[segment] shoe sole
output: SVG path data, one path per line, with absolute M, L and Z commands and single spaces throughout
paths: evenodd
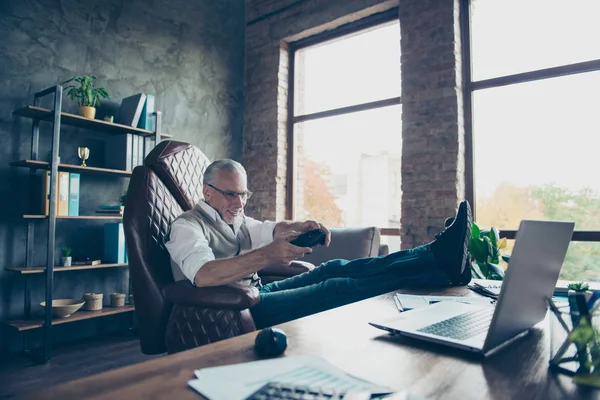
M 467 201 L 463 201 L 459 207 L 458 215 L 461 211 L 460 207 L 465 208 L 466 216 L 467 221 L 466 222 L 464 231 L 462 232 L 464 235 L 464 240 L 463 244 L 461 261 L 460 265 L 464 268 L 461 272 L 457 278 L 457 282 L 453 282 L 453 284 L 458 285 L 464 285 L 469 282 L 463 282 L 465 277 L 466 271 L 467 269 L 470 274 L 470 265 L 465 265 L 469 256 L 469 252 L 468 248 L 471 237 L 472 231 L 472 216 L 470 206 Z

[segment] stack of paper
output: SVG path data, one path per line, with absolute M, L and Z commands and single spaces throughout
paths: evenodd
M 493 302 L 486 298 L 479 297 L 459 296 L 427 296 L 396 293 L 394 297 L 397 308 L 401 311 L 405 311 L 413 309 L 421 308 L 443 301 L 451 301 L 470 304 L 489 304 Z
M 502 281 L 492 280 L 476 279 L 472 279 L 468 286 L 471 290 L 475 291 L 475 292 L 494 299 L 498 299 L 501 289 L 502 285 Z
M 388 388 L 375 385 L 347 374 L 319 357 L 308 355 L 300 355 L 273 359 L 195 370 L 196 379 L 188 381 L 189 385 L 204 396 L 210 399 L 242 400 L 249 396 L 268 382 L 290 383 L 296 385 L 305 385 L 309 387 L 326 388 L 337 392 L 358 391 L 368 391 L 375 395 L 389 394 L 393 392 Z
M 470 289 L 482 295 L 497 299 L 499 296 L 502 285 L 502 281 L 496 280 L 472 279 L 468 286 Z M 557 280 L 553 296 L 566 296 L 568 292 L 568 285 L 576 281 Z M 590 290 L 595 291 L 600 289 L 600 284 L 596 283 L 592 283 L 590 286 Z

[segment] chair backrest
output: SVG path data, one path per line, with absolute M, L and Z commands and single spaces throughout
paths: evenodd
M 202 179 L 204 171 L 209 164 L 208 158 L 197 148 L 187 143 L 172 141 L 163 141 L 154 148 L 146 158 L 143 165 L 135 168 L 130 180 L 123 219 L 128 255 L 131 283 L 139 329 L 140 340 L 142 351 L 147 354 L 157 354 L 165 352 L 165 329 L 173 306 L 164 299 L 162 288 L 173 281 L 169 255 L 164 246 L 164 238 L 168 231 L 170 224 L 183 212 L 193 207 L 202 197 Z

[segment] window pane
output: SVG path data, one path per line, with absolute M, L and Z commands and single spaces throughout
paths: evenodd
M 399 227 L 401 198 L 401 105 L 299 123 L 294 126 L 296 163 L 294 188 L 295 213 L 294 220 L 315 219 L 331 227 L 351 227 L 362 226 Z
M 397 21 L 299 50 L 295 54 L 295 84 L 294 88 L 295 102 L 294 115 L 303 115 L 358 104 L 400 96 L 400 41 L 399 24 Z
M 381 236 L 381 239 L 380 244 L 383 245 L 385 244 L 388 245 L 388 250 L 390 254 L 394 252 L 397 252 L 401 250 L 401 243 L 400 236 Z
M 600 112 L 600 72 L 595 72 L 478 91 L 474 92 L 474 169 L 477 213 L 476 220 L 484 226 L 494 225 L 502 229 L 517 229 L 521 219 L 535 219 L 568 220 L 576 221 L 575 230 L 600 230 L 600 180 L 597 173 L 600 169 Z
M 473 80 L 479 80 L 596 59 L 600 59 L 600 47 L 597 42 L 600 35 L 600 26 L 598 19 L 600 12 L 600 0 L 572 0 L 567 2 L 558 0 L 472 0 L 472 30 Z
M 594 242 L 571 242 L 564 262 L 561 271 L 559 279 L 573 281 L 579 281 L 596 282 L 600 281 L 600 243 Z M 507 249 L 502 251 L 505 254 L 511 254 L 514 244 L 514 240 L 509 240 Z M 503 268 L 506 268 L 506 264 L 502 263 Z

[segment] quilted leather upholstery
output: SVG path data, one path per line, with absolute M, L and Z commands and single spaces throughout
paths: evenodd
M 169 141 L 162 147 L 160 152 L 151 152 L 145 160 L 145 165 L 149 166 L 165 183 L 171 192 L 185 211 L 191 209 L 202 197 L 203 175 L 210 162 L 208 158 L 197 148 L 186 143 L 174 141 Z
M 205 309 L 198 307 L 176 304 L 173 308 L 170 321 L 167 327 L 166 338 L 167 350 L 170 354 L 228 338 L 234 337 L 250 331 L 255 330 L 254 323 L 248 310 L 236 311 L 238 310 L 224 310 Z
M 173 280 L 168 253 L 162 244 L 169 225 L 182 210 L 166 187 L 150 169 L 143 167 L 136 167 L 130 181 L 124 215 L 124 225 L 130 270 L 132 289 L 134 295 L 142 349 L 143 353 L 154 354 L 164 352 L 164 337 L 165 327 L 170 315 L 172 306 L 163 299 L 162 287 L 174 281 Z
M 190 209 L 201 196 L 202 186 L 201 177 L 206 167 L 207 159 L 200 151 L 185 143 L 165 141 L 158 144 L 147 157 L 145 165 L 136 167 L 130 180 L 124 215 L 124 226 L 128 255 L 132 289 L 134 295 L 142 351 L 147 354 L 158 354 L 167 351 L 176 351 L 209 343 L 254 330 L 254 324 L 247 307 L 258 300 L 256 293 L 225 288 L 219 292 L 219 287 L 208 290 L 193 288 L 192 284 L 182 290 L 193 290 L 193 304 L 189 305 L 191 299 L 181 299 L 182 304 L 168 300 L 163 289 L 173 286 L 173 280 L 168 253 L 164 246 L 164 238 L 172 221 L 185 210 Z M 201 305 L 210 303 L 211 307 Z

